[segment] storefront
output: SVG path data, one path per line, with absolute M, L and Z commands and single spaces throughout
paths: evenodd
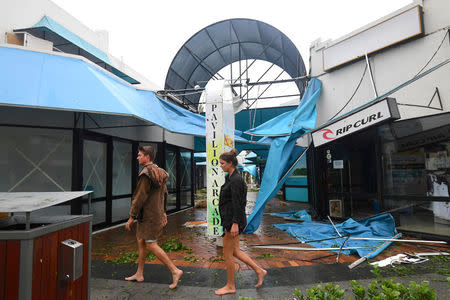
M 319 216 L 324 217 L 328 215 L 341 219 L 352 218 L 359 219 L 388 211 L 394 216 L 398 230 L 424 233 L 429 235 L 450 236 L 450 217 L 448 183 L 450 179 L 450 114 L 446 113 L 412 119 L 395 121 L 399 118 L 397 105 L 394 99 L 386 99 L 353 111 L 313 131 L 312 135 L 314 147 L 308 154 L 308 169 L 310 181 L 309 199 Z
M 169 193 L 168 213 L 193 206 L 192 180 L 194 176 L 192 150 L 162 142 L 140 141 L 102 134 L 77 128 L 62 128 L 34 126 L 23 126 L 0 124 L 0 133 L 2 137 L 0 169 L 3 175 L 0 181 L 0 190 L 10 192 L 19 192 L 78 191 L 93 191 L 92 198 L 93 225 L 95 230 L 123 222 L 129 217 L 132 193 L 136 184 L 139 167 L 136 160 L 138 145 L 152 145 L 157 151 L 156 163 L 168 171 L 170 178 L 167 184 Z M 39 211 L 35 214 L 49 215 L 56 214 L 87 214 L 87 201 L 81 202 L 77 200 Z

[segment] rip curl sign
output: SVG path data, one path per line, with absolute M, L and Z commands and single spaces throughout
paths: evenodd
M 325 127 L 313 132 L 312 136 L 315 147 L 319 146 L 356 132 L 387 120 L 392 119 L 396 119 L 400 117 L 395 99 L 391 98 L 387 98 L 370 106 L 354 113 Z

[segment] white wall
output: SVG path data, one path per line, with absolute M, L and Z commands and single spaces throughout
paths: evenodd
M 107 54 L 113 66 L 142 83 L 137 87 L 152 90 L 158 90 L 162 88 L 143 76 L 108 53 L 109 43 L 109 36 L 107 30 L 100 30 L 96 31 L 89 28 L 51 1 L 49 0 L 6 0 L 1 2 L 0 13 L 0 44 L 5 42 L 4 36 L 6 32 L 11 32 L 15 29 L 19 29 L 32 27 L 41 20 L 43 16 L 48 16 L 75 34 Z
M 395 46 L 369 56 L 375 84 L 379 96 L 415 76 L 429 60 L 437 49 L 442 40 L 450 23 L 450 1 L 444 0 L 423 0 L 424 37 Z M 323 84 L 323 91 L 317 103 L 318 119 L 316 126 L 322 124 L 331 118 L 343 107 L 357 87 L 366 64 L 365 60 L 360 60 L 331 71 L 327 73 L 323 71 L 322 62 L 322 49 L 328 44 L 334 43 L 337 41 L 329 41 L 322 43 L 316 40 L 311 47 L 311 75 L 319 78 Z M 398 103 L 421 105 L 428 105 L 437 86 L 443 103 L 444 112 L 450 111 L 450 85 L 448 81 L 450 73 L 450 63 L 436 71 L 422 78 L 392 94 L 389 96 L 396 98 Z M 340 115 L 362 105 L 375 98 L 368 70 L 359 89 L 353 98 Z M 402 119 L 410 118 L 439 113 L 440 111 L 430 109 L 405 106 L 400 105 L 399 108 Z M 450 58 L 449 38 L 447 36 L 440 49 L 425 70 L 438 64 Z M 366 26 L 348 35 L 352 35 L 367 28 Z M 439 105 L 436 98 L 431 105 L 436 107 Z

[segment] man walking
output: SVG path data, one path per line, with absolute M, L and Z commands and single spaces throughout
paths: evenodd
M 143 273 L 146 254 L 146 249 L 151 251 L 154 255 L 168 267 L 172 274 L 173 283 L 169 285 L 170 290 L 176 288 L 183 271 L 177 268 L 165 252 L 157 243 L 157 239 L 161 235 L 163 228 L 167 223 L 166 209 L 167 205 L 167 191 L 166 182 L 168 178 L 168 173 L 153 163 L 156 153 L 152 146 L 140 146 L 137 159 L 142 168 L 139 174 L 136 189 L 133 195 L 130 211 L 130 217 L 125 226 L 127 230 L 131 230 L 132 223 L 137 220 L 136 236 L 138 244 L 138 251 L 139 255 L 138 262 L 138 269 L 134 275 L 124 278 L 128 281 L 136 281 L 140 282 L 144 281 Z

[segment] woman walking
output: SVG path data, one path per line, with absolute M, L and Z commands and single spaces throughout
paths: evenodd
M 227 273 L 227 284 L 223 287 L 215 291 L 216 295 L 232 294 L 236 292 L 234 278 L 235 266 L 233 256 L 245 263 L 253 269 L 257 276 L 257 283 L 255 287 L 261 286 L 267 271 L 256 264 L 249 256 L 239 249 L 239 234 L 242 233 L 246 225 L 246 217 L 245 212 L 247 191 L 247 187 L 237 168 L 237 152 L 233 148 L 231 151 L 223 153 L 219 156 L 220 165 L 223 171 L 228 173 L 225 178 L 225 182 L 221 188 L 219 202 L 219 210 L 224 233 L 223 238 L 223 250 Z

